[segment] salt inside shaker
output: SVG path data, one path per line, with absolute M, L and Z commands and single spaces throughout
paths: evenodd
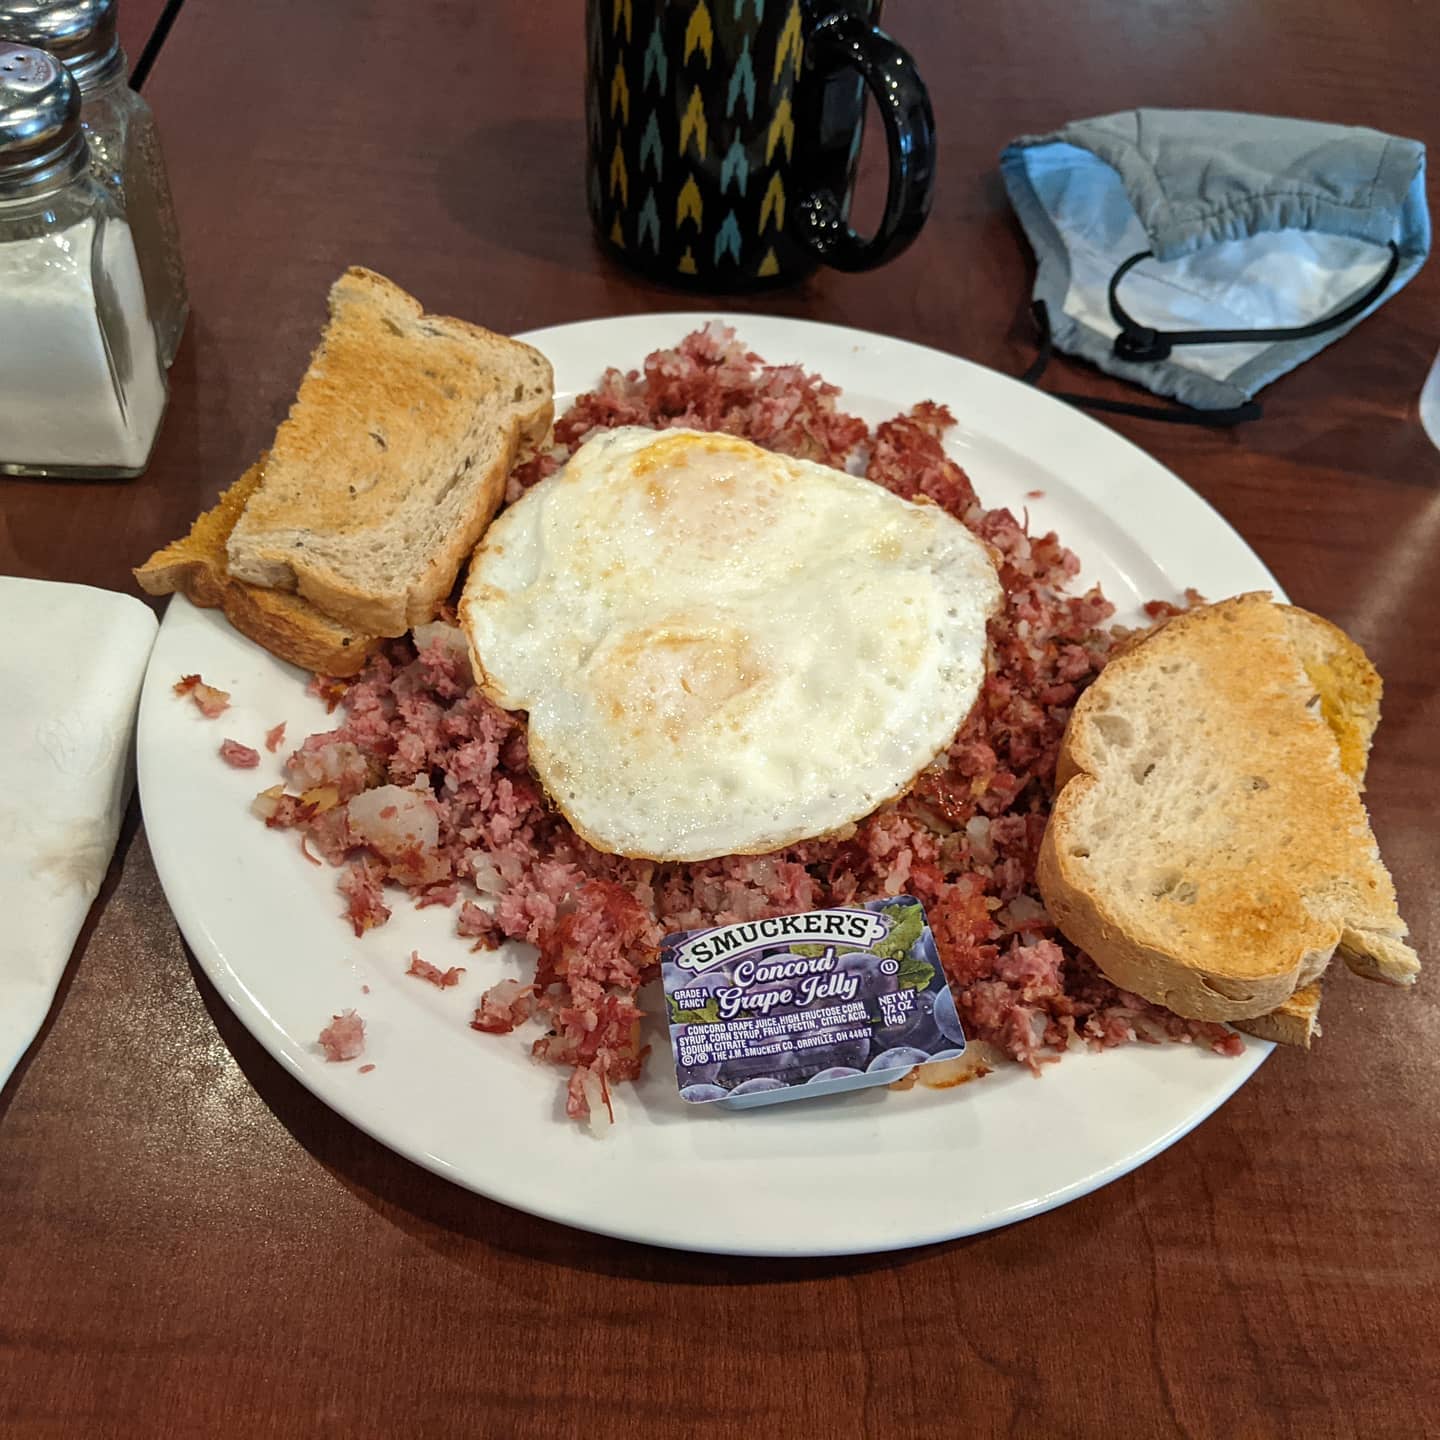
M 167 388 L 132 231 L 116 196 L 91 175 L 78 86 L 61 62 L 42 50 L 0 43 L 0 351 L 0 473 L 117 478 L 139 474 L 148 461 L 166 403 Z
M 63 62 L 81 88 L 81 119 L 88 139 L 93 173 L 120 199 L 133 236 L 156 330 L 162 362 L 168 368 L 178 347 L 188 316 L 188 298 L 177 224 L 157 129 L 148 103 L 126 83 L 127 59 L 116 35 L 117 0 L 0 0 L 0 40 L 43 48 Z

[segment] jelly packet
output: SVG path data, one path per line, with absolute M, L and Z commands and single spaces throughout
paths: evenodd
M 898 895 L 858 906 L 815 911 L 675 933 L 662 940 L 661 961 L 671 1040 L 681 1098 L 691 1103 L 722 1102 L 738 1108 L 892 1083 L 921 1064 L 955 1058 L 965 1050 L 964 1034 L 921 901 Z

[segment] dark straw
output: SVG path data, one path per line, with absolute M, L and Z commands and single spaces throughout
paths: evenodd
M 133 68 L 129 78 L 130 87 L 137 91 L 141 89 L 153 66 L 185 0 L 168 0 L 165 5 Z

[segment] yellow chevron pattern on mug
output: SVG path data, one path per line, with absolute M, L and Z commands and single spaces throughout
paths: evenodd
M 692 173 L 687 179 L 678 196 L 676 225 L 677 229 L 687 218 L 693 220 L 697 230 L 703 229 L 703 203 L 700 190 Z
M 680 124 L 679 151 L 682 156 L 692 135 L 695 140 L 698 158 L 703 160 L 706 154 L 708 139 L 708 132 L 701 90 L 698 84 L 693 90 Z
M 618 188 L 622 206 L 628 204 L 628 174 L 621 144 L 617 138 L 611 161 L 609 176 L 609 193 L 613 197 Z
M 693 275 L 697 273 L 695 259 L 691 248 L 687 246 L 677 266 L 678 271 L 685 274 Z
M 623 16 L 625 23 L 625 32 L 627 43 L 631 38 L 633 19 L 632 0 L 615 0 L 612 21 L 612 33 L 617 33 Z
M 692 51 L 698 47 L 703 50 L 706 67 L 711 63 L 714 38 L 710 14 L 705 0 L 700 0 L 692 13 L 686 29 L 682 63 L 688 64 Z
M 619 248 L 623 250 L 625 247 L 620 217 L 617 212 L 610 235 L 611 242 Z
M 769 248 L 756 272 L 758 277 L 771 277 L 779 274 L 779 265 L 774 249 Z
M 783 229 L 785 213 L 785 192 L 780 174 L 776 172 L 771 178 L 763 197 L 757 229 L 757 234 L 763 233 L 773 216 L 776 229 Z
M 777 43 L 773 74 L 773 81 L 778 83 L 787 60 L 793 62 L 794 74 L 799 77 L 803 43 L 801 28 L 801 14 L 799 0 L 794 0 Z
M 786 161 L 793 161 L 795 130 L 790 99 L 788 94 L 779 101 L 769 127 L 766 146 L 766 163 L 771 162 L 779 142 L 783 140 L 786 152 Z
M 618 107 L 622 114 L 622 124 L 628 124 L 630 109 L 630 97 L 623 62 L 617 61 L 610 88 L 610 114 L 613 118 Z

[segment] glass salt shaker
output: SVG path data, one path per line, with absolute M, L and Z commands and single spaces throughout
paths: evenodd
M 116 32 L 117 0 L 0 0 L 0 40 L 43 48 L 63 61 L 79 85 L 82 98 L 82 123 L 86 131 L 94 174 L 119 197 L 130 224 L 155 324 L 162 363 L 168 368 L 178 347 L 188 317 L 188 297 L 176 219 L 159 137 L 149 104 L 126 83 L 127 61 Z
M 43 50 L 0 43 L 0 351 L 0 473 L 76 477 L 126 477 L 141 473 L 147 464 L 165 407 L 167 387 L 131 227 L 115 194 L 92 175 L 77 83 L 60 61 Z

